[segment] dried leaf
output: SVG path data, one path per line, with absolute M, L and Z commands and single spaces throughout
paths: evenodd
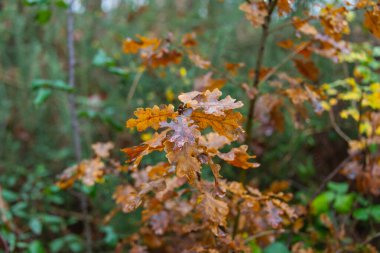
M 277 6 L 278 10 L 278 11 L 279 16 L 282 16 L 290 13 L 292 9 L 291 8 L 291 4 L 295 1 L 293 0 L 278 0 Z
M 224 111 L 230 110 L 242 107 L 243 103 L 239 101 L 235 102 L 236 100 L 228 96 L 224 99 L 218 100 L 222 93 L 219 89 L 214 89 L 211 93 L 208 89 L 206 92 L 201 92 L 195 91 L 181 94 L 178 98 L 182 102 L 186 104 L 190 107 L 194 109 L 202 109 L 207 114 L 211 114 L 217 116 L 223 116 L 225 115 Z
M 319 70 L 314 63 L 310 60 L 293 59 L 294 62 L 296 67 L 301 74 L 307 78 L 313 81 L 318 81 L 319 77 Z
M 172 105 L 166 105 L 161 108 L 157 106 L 155 106 L 152 108 L 148 108 L 144 109 L 142 108 L 138 108 L 134 113 L 134 115 L 138 118 L 136 119 L 129 119 L 126 124 L 127 129 L 128 128 L 132 128 L 136 127 L 138 131 L 143 131 L 148 128 L 151 127 L 156 130 L 160 127 L 160 123 L 163 122 L 167 122 L 165 121 L 169 118 L 175 118 L 177 114 L 174 111 L 174 106 Z
M 208 72 L 208 73 L 199 77 L 195 79 L 194 85 L 194 89 L 197 91 L 201 91 L 202 92 L 208 90 L 220 89 L 224 86 L 227 81 L 224 79 L 213 79 L 212 77 L 213 73 L 212 72 Z
M 263 25 L 265 23 L 265 19 L 268 14 L 267 6 L 265 2 L 263 1 L 254 1 L 250 3 L 245 2 L 239 6 L 239 9 L 245 13 L 245 15 L 246 19 L 250 21 L 253 26 L 256 27 Z
M 184 145 L 181 149 L 174 150 L 174 144 L 170 142 L 165 142 L 165 150 L 167 154 L 166 156 L 171 164 L 176 165 L 176 175 L 179 177 L 185 177 L 192 183 L 195 179 L 200 171 L 201 165 L 197 158 L 198 154 L 198 150 L 193 146 L 186 143 Z
M 189 144 L 190 145 L 194 144 L 196 139 L 201 135 L 198 129 L 197 130 L 198 126 L 193 124 L 195 122 L 194 121 L 184 116 L 180 116 L 176 118 L 176 120 L 169 123 L 165 122 L 160 124 L 163 127 L 168 127 L 172 130 L 174 130 L 174 133 L 167 139 L 171 142 L 174 143 L 174 149 L 178 149 L 182 148 L 185 144 Z
M 115 192 L 113 195 L 113 197 L 118 205 L 122 208 L 123 212 L 124 212 L 128 213 L 133 211 L 138 207 L 140 206 L 142 202 L 141 198 L 137 192 L 132 186 L 128 185 L 124 186 L 122 185 L 117 187 Z
M 249 159 L 255 158 L 255 156 L 251 156 L 247 154 L 248 147 L 247 145 L 243 145 L 237 148 L 233 148 L 230 152 L 226 153 L 219 153 L 218 156 L 222 159 L 226 161 L 228 163 L 234 166 L 244 169 L 255 168 L 259 167 L 259 163 L 255 163 L 249 162 Z
M 212 129 L 220 135 L 227 137 L 230 140 L 235 140 L 239 137 L 244 133 L 240 125 L 242 119 L 242 115 L 240 113 L 230 110 L 225 112 L 223 116 L 218 116 L 202 113 L 204 112 L 196 111 L 192 112 L 191 119 L 198 125 L 200 129 L 204 129 L 208 127 L 212 127 Z
M 190 52 L 189 55 L 188 54 L 190 60 L 198 67 L 202 69 L 208 69 L 210 67 L 211 63 L 210 61 L 204 60 L 201 56 Z
M 114 147 L 114 144 L 112 142 L 108 142 L 106 143 L 96 143 L 92 145 L 92 148 L 97 156 L 101 158 L 108 158 L 110 154 L 110 149 L 111 151 Z
M 218 230 L 218 226 L 226 227 L 227 225 L 227 216 L 229 212 L 228 204 L 220 200 L 215 199 L 210 193 L 206 192 L 204 194 L 200 196 L 201 202 L 201 209 L 205 219 L 211 222 L 213 226 L 211 228 L 213 233 L 217 236 L 219 235 Z

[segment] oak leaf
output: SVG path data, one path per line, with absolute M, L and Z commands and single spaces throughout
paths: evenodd
M 253 26 L 256 27 L 263 25 L 265 23 L 265 19 L 268 14 L 267 6 L 265 2 L 260 0 L 261 1 L 253 1 L 252 3 L 248 3 L 246 2 L 240 5 L 239 9 L 245 13 L 245 15 L 246 19 L 250 21 Z
M 193 146 L 185 143 L 182 149 L 174 150 L 174 144 L 167 141 L 165 144 L 165 150 L 167 154 L 166 156 L 168 159 L 170 164 L 176 165 L 176 175 L 179 177 L 185 177 L 192 183 L 195 179 L 197 177 L 197 173 L 200 173 L 201 165 L 197 158 L 199 151 Z
M 301 74 L 307 78 L 313 81 L 318 81 L 319 77 L 319 70 L 316 66 L 313 61 L 309 60 L 294 59 L 293 61 L 294 61 L 296 67 Z
M 243 103 L 239 101 L 235 102 L 237 100 L 228 96 L 223 99 L 218 100 L 222 93 L 219 89 L 214 89 L 212 92 L 208 90 L 205 92 L 201 92 L 195 91 L 181 94 L 178 98 L 182 102 L 186 104 L 190 107 L 194 109 L 201 109 L 207 114 L 211 114 L 217 116 L 221 116 L 225 115 L 224 111 L 230 110 L 242 107 Z
M 202 69 L 208 69 L 210 67 L 211 63 L 211 62 L 204 59 L 200 56 L 201 55 L 195 54 L 190 52 L 188 56 L 191 61 L 198 67 Z
M 213 73 L 211 72 L 209 72 L 206 74 L 196 78 L 194 84 L 194 88 L 196 91 L 200 91 L 202 92 L 208 90 L 210 90 L 219 89 L 223 87 L 227 81 L 224 79 L 213 79 L 212 77 Z
M 165 122 L 161 123 L 162 128 L 163 127 L 167 127 L 174 131 L 174 133 L 167 139 L 171 142 L 174 143 L 174 149 L 182 148 L 187 142 L 189 145 L 193 145 L 198 137 L 201 135 L 198 129 L 197 130 L 198 126 L 193 124 L 195 122 L 194 121 L 184 116 L 180 116 L 175 119 L 176 120 L 169 123 Z
M 109 142 L 105 143 L 96 143 L 91 146 L 96 155 L 101 158 L 108 158 L 110 154 L 110 149 L 111 151 L 114 147 L 114 144 L 112 142 Z
M 230 140 L 235 140 L 243 134 L 244 132 L 240 125 L 241 119 L 242 121 L 242 116 L 239 112 L 235 112 L 231 110 L 225 111 L 224 115 L 220 116 L 210 115 L 212 114 L 206 114 L 200 111 L 193 111 L 191 115 L 191 119 L 198 125 L 200 129 L 204 129 L 210 127 L 216 132 L 220 135 L 227 137 Z
M 143 131 L 148 128 L 151 127 L 156 130 L 160 127 L 160 123 L 165 121 L 169 118 L 175 118 L 177 114 L 174 110 L 174 106 L 172 105 L 166 105 L 161 108 L 155 105 L 153 108 L 138 108 L 134 113 L 134 115 L 138 118 L 136 119 L 129 119 L 126 124 L 127 129 L 128 128 L 132 128 L 136 127 L 138 131 Z
M 218 156 L 219 157 L 228 163 L 234 166 L 244 169 L 255 168 L 259 167 L 258 163 L 249 162 L 249 159 L 255 158 L 255 156 L 248 155 L 247 150 L 248 150 L 248 146 L 247 145 L 243 145 L 241 146 L 233 149 L 227 153 L 219 153 Z
M 200 196 L 201 201 L 202 215 L 203 213 L 205 219 L 212 223 L 211 229 L 213 233 L 217 236 L 219 235 L 218 230 L 218 226 L 226 227 L 227 223 L 227 216 L 229 212 L 228 204 L 221 200 L 219 200 L 213 197 L 210 193 L 206 192 L 204 194 Z

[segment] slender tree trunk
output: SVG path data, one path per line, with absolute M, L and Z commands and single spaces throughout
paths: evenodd
M 76 60 L 75 56 L 74 35 L 74 21 L 73 4 L 74 0 L 71 0 L 67 12 L 67 38 L 68 60 L 68 82 L 70 86 L 74 88 L 76 87 L 75 80 L 75 68 Z M 82 157 L 81 139 L 79 123 L 77 113 L 75 94 L 68 94 L 69 111 L 70 115 L 72 135 L 76 159 L 78 163 L 81 161 Z M 81 193 L 78 195 L 80 200 L 82 213 L 84 217 L 84 232 L 86 244 L 86 253 L 92 253 L 92 236 L 91 225 L 89 220 L 88 207 L 88 201 L 86 195 Z

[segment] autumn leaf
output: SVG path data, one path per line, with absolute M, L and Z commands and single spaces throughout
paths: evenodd
M 220 89 L 224 86 L 227 81 L 224 79 L 213 79 L 212 77 L 213 73 L 211 72 L 209 72 L 206 74 L 196 78 L 194 84 L 194 88 L 196 91 L 200 91 L 202 92 L 208 90 Z
M 194 33 L 189 33 L 185 34 L 182 38 L 182 44 L 186 47 L 193 47 L 197 45 L 196 36 L 196 34 Z
M 236 100 L 228 96 L 224 99 L 218 100 L 222 93 L 219 89 L 215 89 L 211 92 L 208 90 L 202 93 L 202 92 L 195 91 L 182 94 L 178 97 L 180 101 L 184 103 L 188 106 L 194 109 L 201 109 L 207 114 L 218 116 L 223 116 L 225 115 L 224 111 L 230 110 L 242 107 L 243 103 L 239 101 L 235 102 Z
M 227 153 L 219 153 L 218 156 L 219 157 L 228 163 L 236 167 L 238 167 L 244 169 L 255 168 L 260 167 L 258 163 L 249 162 L 250 159 L 255 158 L 255 156 L 248 155 L 247 150 L 248 150 L 248 146 L 247 145 L 243 145 L 241 146 L 233 149 Z
M 375 37 L 380 38 L 380 9 L 378 6 L 374 6 L 372 11 L 366 11 L 364 15 L 364 25 Z
M 189 59 L 194 63 L 194 65 L 202 69 L 208 69 L 210 67 L 211 63 L 211 62 L 204 59 L 200 56 L 201 55 L 195 54 L 190 52 L 188 55 Z
M 226 227 L 227 225 L 227 216 L 229 212 L 228 204 L 224 202 L 213 197 L 210 193 L 206 192 L 204 194 L 200 196 L 201 202 L 201 210 L 203 214 L 206 219 L 207 220 L 212 223 L 211 231 L 217 236 L 219 235 L 218 230 L 218 226 Z
M 329 5 L 328 5 L 320 11 L 320 21 L 323 27 L 324 27 L 325 33 L 337 41 L 340 40 L 343 34 L 349 34 L 350 32 L 349 23 L 348 25 L 347 16 L 348 12 L 346 8 L 342 6 L 341 7 L 337 7 L 335 8 Z
M 301 20 L 300 18 L 296 17 L 294 17 L 292 21 L 293 22 L 293 26 L 297 29 L 296 30 L 306 35 L 309 35 L 314 36 L 318 34 L 318 33 L 317 29 L 313 26 L 309 24 L 307 20 Z
M 309 60 L 294 59 L 293 61 L 294 61 L 296 67 L 301 74 L 307 78 L 313 81 L 318 81 L 319 77 L 319 70 L 316 66 L 313 61 Z
M 120 206 L 123 211 L 124 212 L 128 213 L 133 211 L 142 204 L 142 200 L 138 193 L 132 186 L 128 185 L 121 185 L 116 188 L 115 194 L 114 192 L 113 197 L 118 205 Z
M 169 118 L 175 118 L 177 114 L 174 111 L 174 106 L 172 105 L 166 105 L 161 108 L 157 106 L 155 106 L 152 108 L 145 108 L 147 109 L 140 108 L 135 111 L 134 114 L 137 118 L 138 119 L 129 119 L 126 124 L 127 129 L 128 128 L 132 128 L 136 127 L 138 131 L 143 131 L 148 128 L 151 127 L 156 130 L 160 127 L 160 123 L 165 121 Z
M 160 67 L 164 67 L 170 64 L 179 64 L 182 60 L 182 53 L 181 53 L 176 50 L 161 49 L 160 51 L 156 51 L 152 54 L 150 53 L 146 54 L 142 54 L 141 56 L 144 60 L 145 65 L 150 66 L 154 68 Z
M 137 53 L 140 49 L 145 49 L 149 48 L 153 50 L 155 50 L 159 47 L 160 43 L 160 40 L 156 38 L 152 38 L 152 39 L 138 35 L 136 37 L 140 40 L 134 40 L 130 38 L 126 38 L 123 43 L 123 52 L 127 54 L 133 54 Z
M 190 145 L 196 144 L 195 143 L 196 139 L 201 135 L 198 129 L 197 130 L 198 126 L 193 124 L 195 122 L 184 116 L 179 116 L 173 121 L 169 123 L 165 122 L 161 123 L 162 128 L 163 127 L 167 127 L 174 131 L 174 133 L 167 139 L 171 142 L 174 143 L 174 149 L 182 148 L 186 143 Z
M 207 148 L 207 152 L 212 154 L 216 154 L 219 149 L 230 143 L 230 140 L 226 137 L 222 135 L 216 134 L 218 133 L 211 132 L 204 136 L 202 136 L 199 138 L 199 142 L 198 142 L 200 146 L 203 146 Z
M 267 201 L 266 203 L 265 210 L 267 213 L 267 220 L 272 227 L 277 229 L 283 220 L 281 216 L 282 215 L 284 214 L 283 210 L 282 210 L 273 204 L 272 201 Z
M 91 146 L 97 156 L 101 158 L 108 158 L 110 154 L 110 149 L 111 151 L 114 147 L 114 144 L 112 142 L 109 142 L 105 143 L 96 143 Z
M 201 165 L 197 158 L 198 154 L 198 151 L 195 146 L 192 146 L 187 143 L 180 149 L 174 150 L 174 144 L 170 142 L 165 142 L 165 150 L 167 154 L 166 156 L 168 159 L 170 164 L 176 165 L 176 175 L 179 177 L 185 177 L 192 183 L 195 179 L 200 171 Z
M 290 13 L 292 9 L 291 8 L 291 4 L 295 1 L 293 0 L 278 0 L 277 6 L 278 10 L 278 11 L 279 16 L 282 16 Z
M 245 13 L 245 15 L 246 19 L 250 21 L 253 26 L 256 27 L 263 25 L 265 23 L 265 19 L 268 14 L 267 6 L 265 2 L 260 0 L 261 1 L 253 1 L 252 3 L 248 3 L 246 2 L 240 5 L 239 9 Z
M 206 114 L 200 111 L 194 111 L 191 115 L 191 119 L 198 125 L 200 129 L 204 129 L 210 127 L 220 135 L 227 137 L 230 140 L 235 140 L 243 134 L 244 132 L 240 125 L 241 119 L 242 121 L 242 116 L 239 112 L 235 112 L 231 110 L 225 112 L 223 116 L 217 116 L 209 114 Z

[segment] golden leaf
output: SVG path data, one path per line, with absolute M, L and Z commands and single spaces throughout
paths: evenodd
M 153 108 L 138 108 L 134 113 L 134 115 L 138 118 L 136 119 L 129 119 L 126 124 L 126 127 L 131 128 L 136 127 L 138 131 L 143 131 L 148 128 L 151 127 L 156 130 L 160 127 L 160 123 L 165 121 L 169 118 L 175 118 L 177 114 L 174 110 L 174 106 L 172 105 L 166 105 L 161 108 L 155 105 Z
M 291 12 L 292 8 L 291 10 L 291 5 L 294 0 L 279 0 L 277 5 L 278 9 L 278 12 L 279 16 L 282 16 L 287 14 Z
M 204 112 L 196 111 L 192 112 L 191 119 L 198 125 L 200 129 L 204 129 L 210 127 L 220 135 L 227 137 L 230 140 L 235 140 L 244 133 L 240 125 L 240 121 L 242 120 L 242 115 L 238 112 L 234 112 L 231 110 L 225 111 L 225 115 L 221 116 L 217 116 L 203 113 Z
M 364 15 L 364 25 L 375 37 L 380 38 L 380 9 L 378 6 L 374 6 L 372 11 L 366 11 Z

